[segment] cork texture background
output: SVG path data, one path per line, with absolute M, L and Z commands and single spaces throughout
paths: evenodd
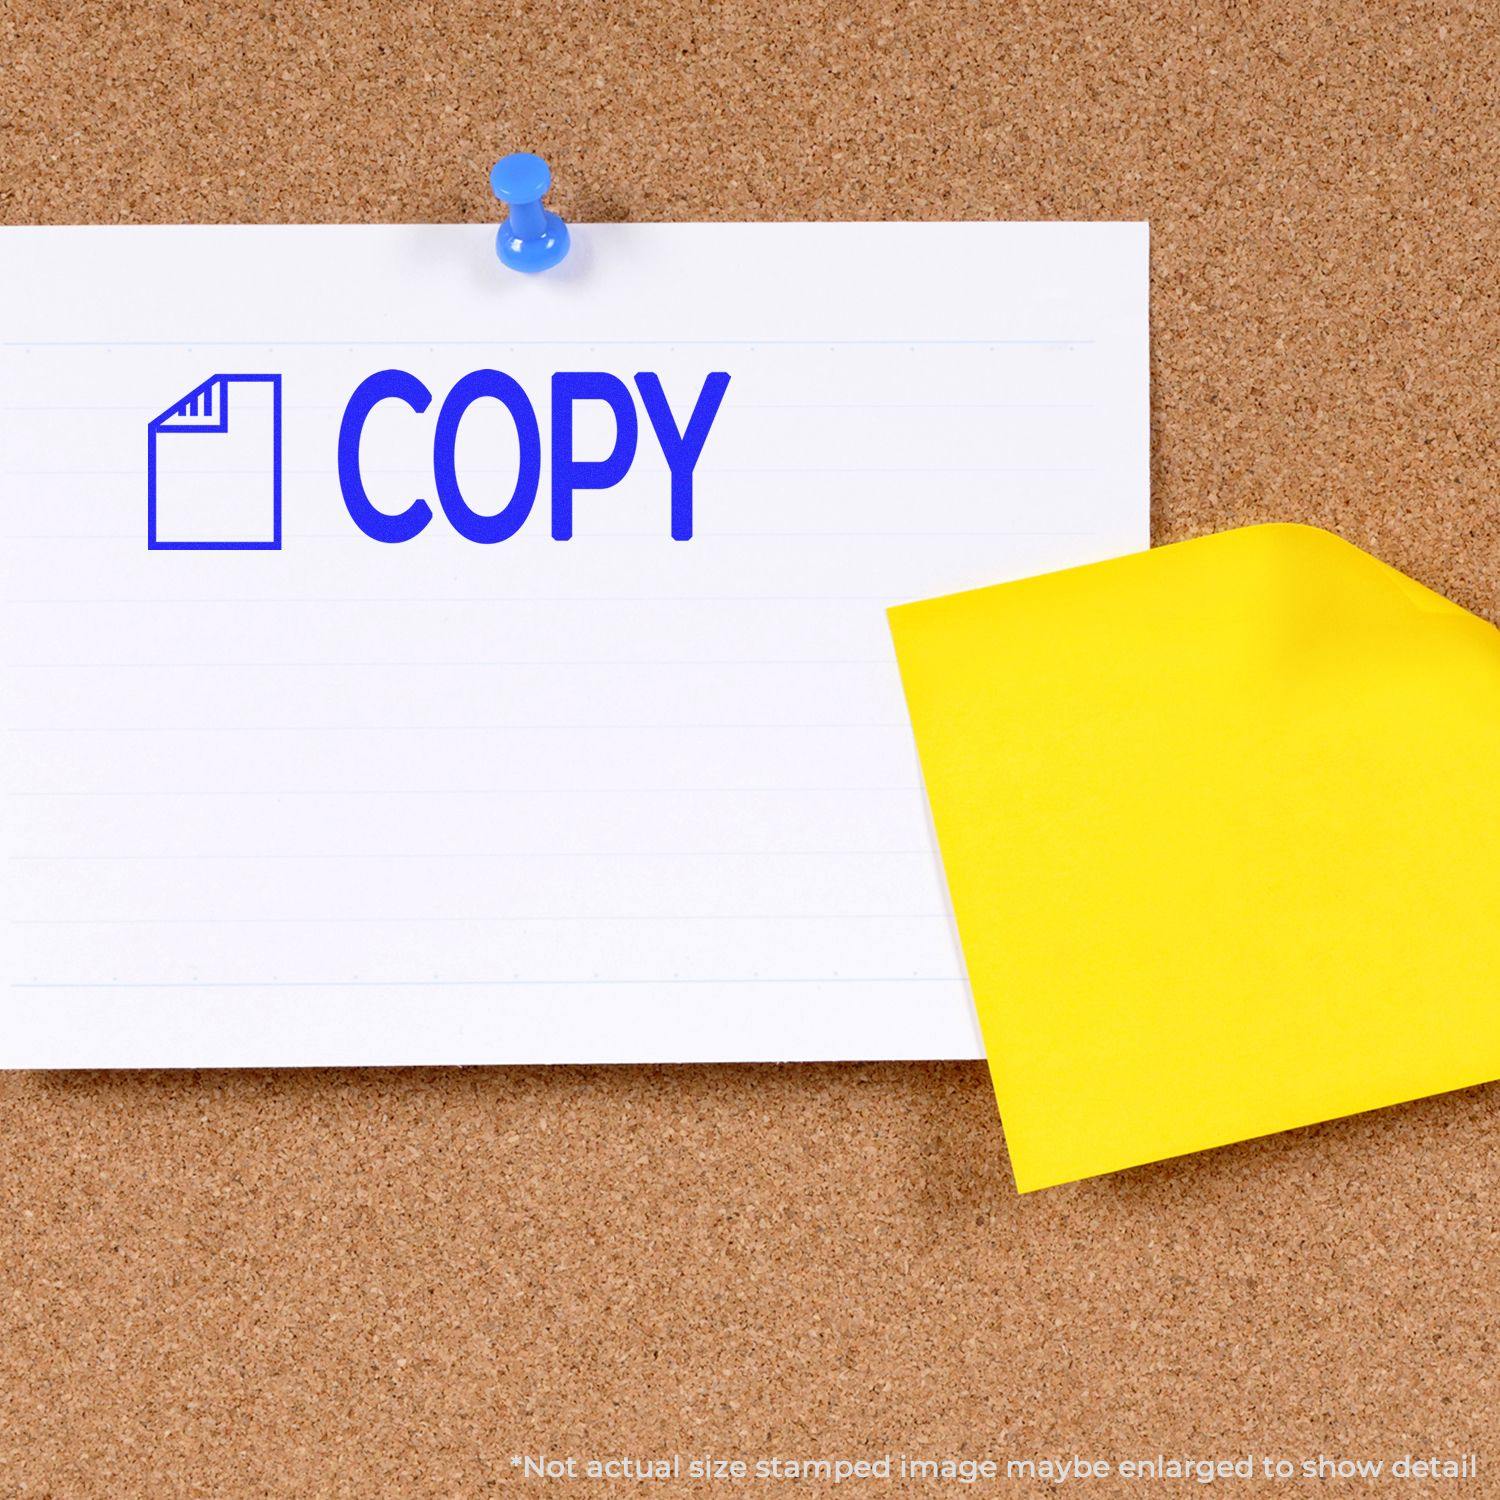
M 1500 1085 L 1469 1091 L 1023 1198 L 1014 1194 L 982 1065 L 0 1075 L 0 1496 L 664 1494 L 669 1486 L 524 1480 L 512 1454 L 934 1457 L 1480 1454 L 1477 1482 L 1400 1486 L 1394 1493 L 1500 1495 Z M 1142 218 L 1152 221 L 1154 528 L 1158 542 L 1269 518 L 1322 523 L 1492 620 L 1500 616 L 1500 500 L 1497 496 L 1497 11 L 1480 3 L 1122 4 L 636 0 L 622 3 L 0 3 L 0 222 L 13 223 L 491 219 L 487 165 L 523 145 L 550 157 L 560 213 L 585 219 Z M 1253 1482 L 1230 1493 L 1359 1493 L 1358 1483 Z M 1211 1493 L 1206 1486 L 1093 1483 L 1090 1494 Z M 974 1493 L 1047 1493 L 1049 1486 L 1000 1481 Z M 759 1493 L 833 1492 L 813 1482 Z

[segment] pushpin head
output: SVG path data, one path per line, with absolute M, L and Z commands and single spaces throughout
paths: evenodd
M 499 160 L 491 170 L 490 181 L 495 197 L 508 205 L 508 216 L 499 229 L 496 242 L 497 253 L 502 262 L 516 270 L 532 273 L 545 270 L 559 263 L 569 251 L 569 232 L 564 222 L 540 204 L 551 183 L 550 171 L 544 159 L 531 153 L 514 153 Z

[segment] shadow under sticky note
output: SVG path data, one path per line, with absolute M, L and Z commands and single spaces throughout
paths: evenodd
M 1500 631 L 1325 531 L 1275 524 L 1234 531 L 1079 569 L 893 608 L 891 624 L 954 909 L 1018 1187 L 1022 1192 L 1500 1077 Z

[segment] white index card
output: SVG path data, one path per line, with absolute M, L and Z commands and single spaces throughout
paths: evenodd
M 1147 233 L 1144 224 L 577 225 L 566 262 L 533 279 L 501 267 L 485 226 L 0 229 L 0 482 L 2 489 L 0 1065 L 15 1067 L 946 1058 L 981 1055 L 884 614 L 888 604 L 1107 558 L 1148 545 Z

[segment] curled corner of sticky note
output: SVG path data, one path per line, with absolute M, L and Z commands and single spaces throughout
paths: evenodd
M 1500 630 L 1329 533 L 1298 525 L 1248 527 L 1078 569 L 893 608 L 890 624 L 1017 1184 L 1025 1191 L 1500 1078 Z

